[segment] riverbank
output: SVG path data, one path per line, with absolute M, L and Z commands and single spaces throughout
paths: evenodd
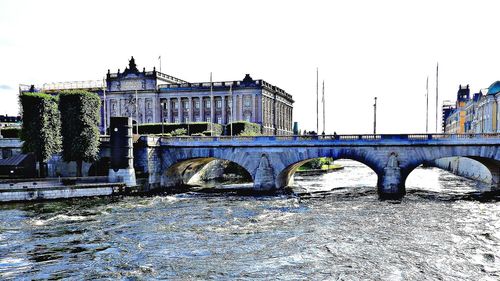
M 328 165 L 324 165 L 319 169 L 313 169 L 300 167 L 296 172 L 296 174 L 301 175 L 318 175 L 323 174 L 330 173 L 335 171 L 344 169 L 345 168 L 341 165 L 335 164 L 332 164 Z
M 114 183 L 104 182 L 98 177 L 89 177 L 87 178 L 57 178 L 35 179 L 13 179 L 0 181 L 0 202 L 4 203 L 15 202 L 23 202 L 53 200 L 89 197 L 95 197 L 128 194 L 135 190 L 132 188 L 126 187 L 124 183 Z

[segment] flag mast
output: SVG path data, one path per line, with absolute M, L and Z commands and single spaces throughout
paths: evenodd
M 213 100 L 213 91 L 212 76 L 212 72 L 210 72 L 210 126 L 211 136 L 213 136 L 213 122 L 212 117 L 213 107 L 214 105 L 212 104 Z
M 439 63 L 437 63 L 436 74 L 436 133 L 438 133 L 438 75 Z
M 316 71 L 317 77 L 316 82 L 316 115 L 317 123 L 316 130 L 316 134 L 319 134 L 319 92 L 319 88 L 318 71 L 318 66 Z
M 325 135 L 325 129 L 326 131 L 325 126 L 325 84 L 323 79 L 322 88 L 322 97 L 323 113 L 323 130 L 322 134 Z
M 428 82 L 428 78 L 429 78 L 427 75 L 426 86 L 426 133 L 428 133 L 428 111 L 429 99 Z

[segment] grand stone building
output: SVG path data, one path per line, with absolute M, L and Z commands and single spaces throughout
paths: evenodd
M 113 73 L 109 70 L 106 76 L 105 83 L 97 81 L 53 84 L 44 84 L 40 89 L 44 91 L 59 91 L 63 89 L 87 89 L 98 93 L 102 101 L 102 117 L 101 128 L 103 132 L 108 125 L 110 117 L 121 116 L 130 117 L 140 124 L 165 122 L 170 123 L 209 122 L 221 124 L 227 124 L 234 121 L 246 121 L 261 124 L 261 133 L 267 135 L 287 135 L 292 134 L 293 101 L 292 96 L 281 89 L 263 80 L 255 80 L 248 74 L 240 81 L 212 82 L 202 82 L 192 83 L 157 71 L 153 67 L 153 71 L 139 70 L 133 56 L 124 71 Z

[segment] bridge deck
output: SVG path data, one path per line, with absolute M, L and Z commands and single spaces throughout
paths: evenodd
M 163 146 L 187 147 L 194 146 L 299 146 L 391 146 L 426 145 L 432 146 L 439 145 L 500 145 L 500 134 L 495 133 L 493 134 L 392 134 L 370 135 L 336 135 L 302 136 L 237 136 L 195 137 L 189 136 L 153 138 L 153 143 L 147 143 L 151 145 L 155 142 Z

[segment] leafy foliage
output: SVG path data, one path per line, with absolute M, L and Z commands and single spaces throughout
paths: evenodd
M 252 136 L 256 136 L 261 134 L 261 127 L 259 124 L 245 121 L 238 121 L 236 122 L 232 122 L 232 127 L 230 122 L 228 125 L 227 123 L 226 128 L 226 133 L 227 135 L 231 135 L 231 127 L 233 132 L 232 136 L 233 135 Z
M 187 131 L 191 135 L 203 133 L 204 131 L 209 130 L 211 126 L 209 122 L 193 122 L 191 123 L 163 123 L 165 124 L 158 123 L 142 124 L 138 125 L 140 134 L 161 134 L 163 130 L 163 132 L 171 132 L 177 129 L 181 128 L 186 129 L 185 135 L 187 135 Z M 212 127 L 214 131 L 214 135 L 222 135 L 222 125 L 213 123 Z
M 23 124 L 20 137 L 24 141 L 22 150 L 25 153 L 33 152 L 38 160 L 42 164 L 51 158 L 53 154 L 59 152 L 61 147 L 60 122 L 60 115 L 57 106 L 57 98 L 47 94 L 39 93 L 23 93 L 20 97 L 21 106 L 23 113 Z M 43 165 L 40 164 L 41 176 L 43 176 Z
M 62 120 L 61 129 L 63 149 L 63 159 L 68 162 L 71 161 L 77 161 L 77 166 L 81 166 L 82 161 L 92 162 L 98 160 L 99 148 L 99 131 L 98 127 L 100 118 L 100 98 L 95 94 L 90 92 L 79 90 L 64 91 L 59 94 L 59 108 Z M 81 176 L 81 170 L 76 173 Z
M 170 133 L 173 136 L 183 136 L 187 135 L 187 130 L 183 128 L 180 128 L 176 129 Z
M 5 127 L 0 129 L 0 135 L 5 138 L 18 138 L 20 137 L 21 129 L 22 128 L 14 127 Z
M 303 164 L 300 168 L 302 168 L 302 170 L 315 169 L 322 169 L 323 166 L 326 165 L 328 166 L 334 163 L 332 158 L 328 158 L 322 157 L 324 158 L 317 158 Z

